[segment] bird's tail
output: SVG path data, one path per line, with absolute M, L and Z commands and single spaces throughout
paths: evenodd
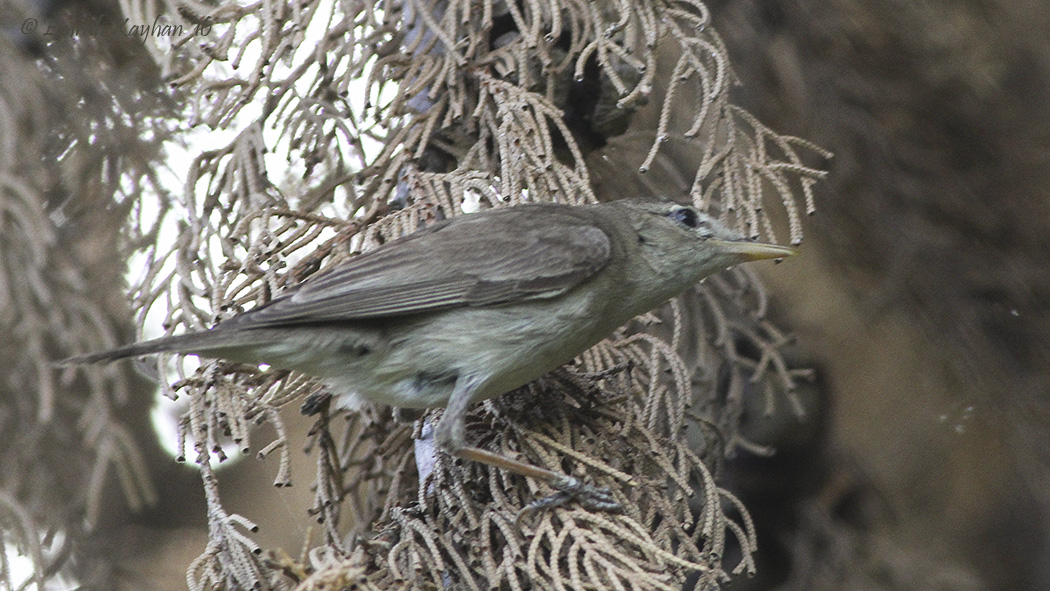
M 130 357 L 167 352 L 182 352 L 186 353 L 204 351 L 217 345 L 216 336 L 226 342 L 226 335 L 215 335 L 211 330 L 193 333 L 163 337 L 147 341 L 132 344 L 105 351 L 72 357 L 55 362 L 56 366 L 69 366 L 87 364 L 107 363 Z

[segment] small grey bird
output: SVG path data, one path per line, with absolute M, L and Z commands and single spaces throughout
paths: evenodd
M 608 491 L 588 486 L 573 478 L 466 445 L 465 416 L 471 404 L 513 390 L 572 360 L 634 317 L 651 310 L 712 273 L 743 262 L 786 257 L 796 252 L 793 248 L 752 242 L 691 207 L 663 201 L 625 200 L 595 205 L 538 204 L 477 212 L 438 223 L 356 257 L 254 309 L 224 321 L 209 330 L 156 339 L 68 360 L 64 364 L 102 362 L 157 352 L 176 352 L 299 371 L 324 379 L 341 407 L 356 408 L 363 400 L 407 408 L 448 407 L 434 430 L 437 445 L 448 453 L 543 480 L 564 494 L 601 508 L 616 507 Z

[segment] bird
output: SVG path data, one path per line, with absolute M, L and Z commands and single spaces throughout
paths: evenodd
M 356 256 L 250 310 L 218 322 L 212 329 L 159 338 L 65 360 L 63 365 L 107 362 L 154 353 L 171 352 L 297 371 L 323 379 L 337 407 L 354 410 L 366 401 L 407 409 L 446 408 L 433 431 L 437 447 L 454 456 L 483 463 L 549 483 L 561 499 L 576 499 L 588 506 L 612 510 L 618 506 L 608 490 L 589 485 L 575 478 L 466 444 L 465 417 L 472 404 L 514 390 L 571 361 L 623 325 L 687 290 L 706 276 L 741 263 L 792 256 L 798 251 L 792 247 L 754 242 L 692 206 L 661 199 L 636 198 L 584 205 L 542 203 L 487 209 L 443 220 Z

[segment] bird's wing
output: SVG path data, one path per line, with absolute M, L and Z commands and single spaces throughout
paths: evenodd
M 245 329 L 295 324 L 388 317 L 463 306 L 484 306 L 538 298 L 557 297 L 600 270 L 608 262 L 612 248 L 607 233 L 564 208 L 534 207 L 530 211 L 507 215 L 508 209 L 471 214 L 441 223 L 354 258 L 342 266 L 301 286 L 292 293 L 230 321 Z

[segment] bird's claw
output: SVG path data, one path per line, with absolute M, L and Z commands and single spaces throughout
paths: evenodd
M 331 393 L 326 390 L 319 390 L 308 395 L 301 406 L 300 411 L 303 416 L 313 416 L 327 409 L 332 399 Z
M 564 475 L 548 483 L 559 492 L 536 500 L 530 503 L 520 511 L 517 518 L 519 522 L 524 516 L 533 512 L 561 506 L 574 501 L 589 510 L 613 513 L 623 513 L 623 507 L 614 497 L 609 489 L 591 485 L 571 476 Z

